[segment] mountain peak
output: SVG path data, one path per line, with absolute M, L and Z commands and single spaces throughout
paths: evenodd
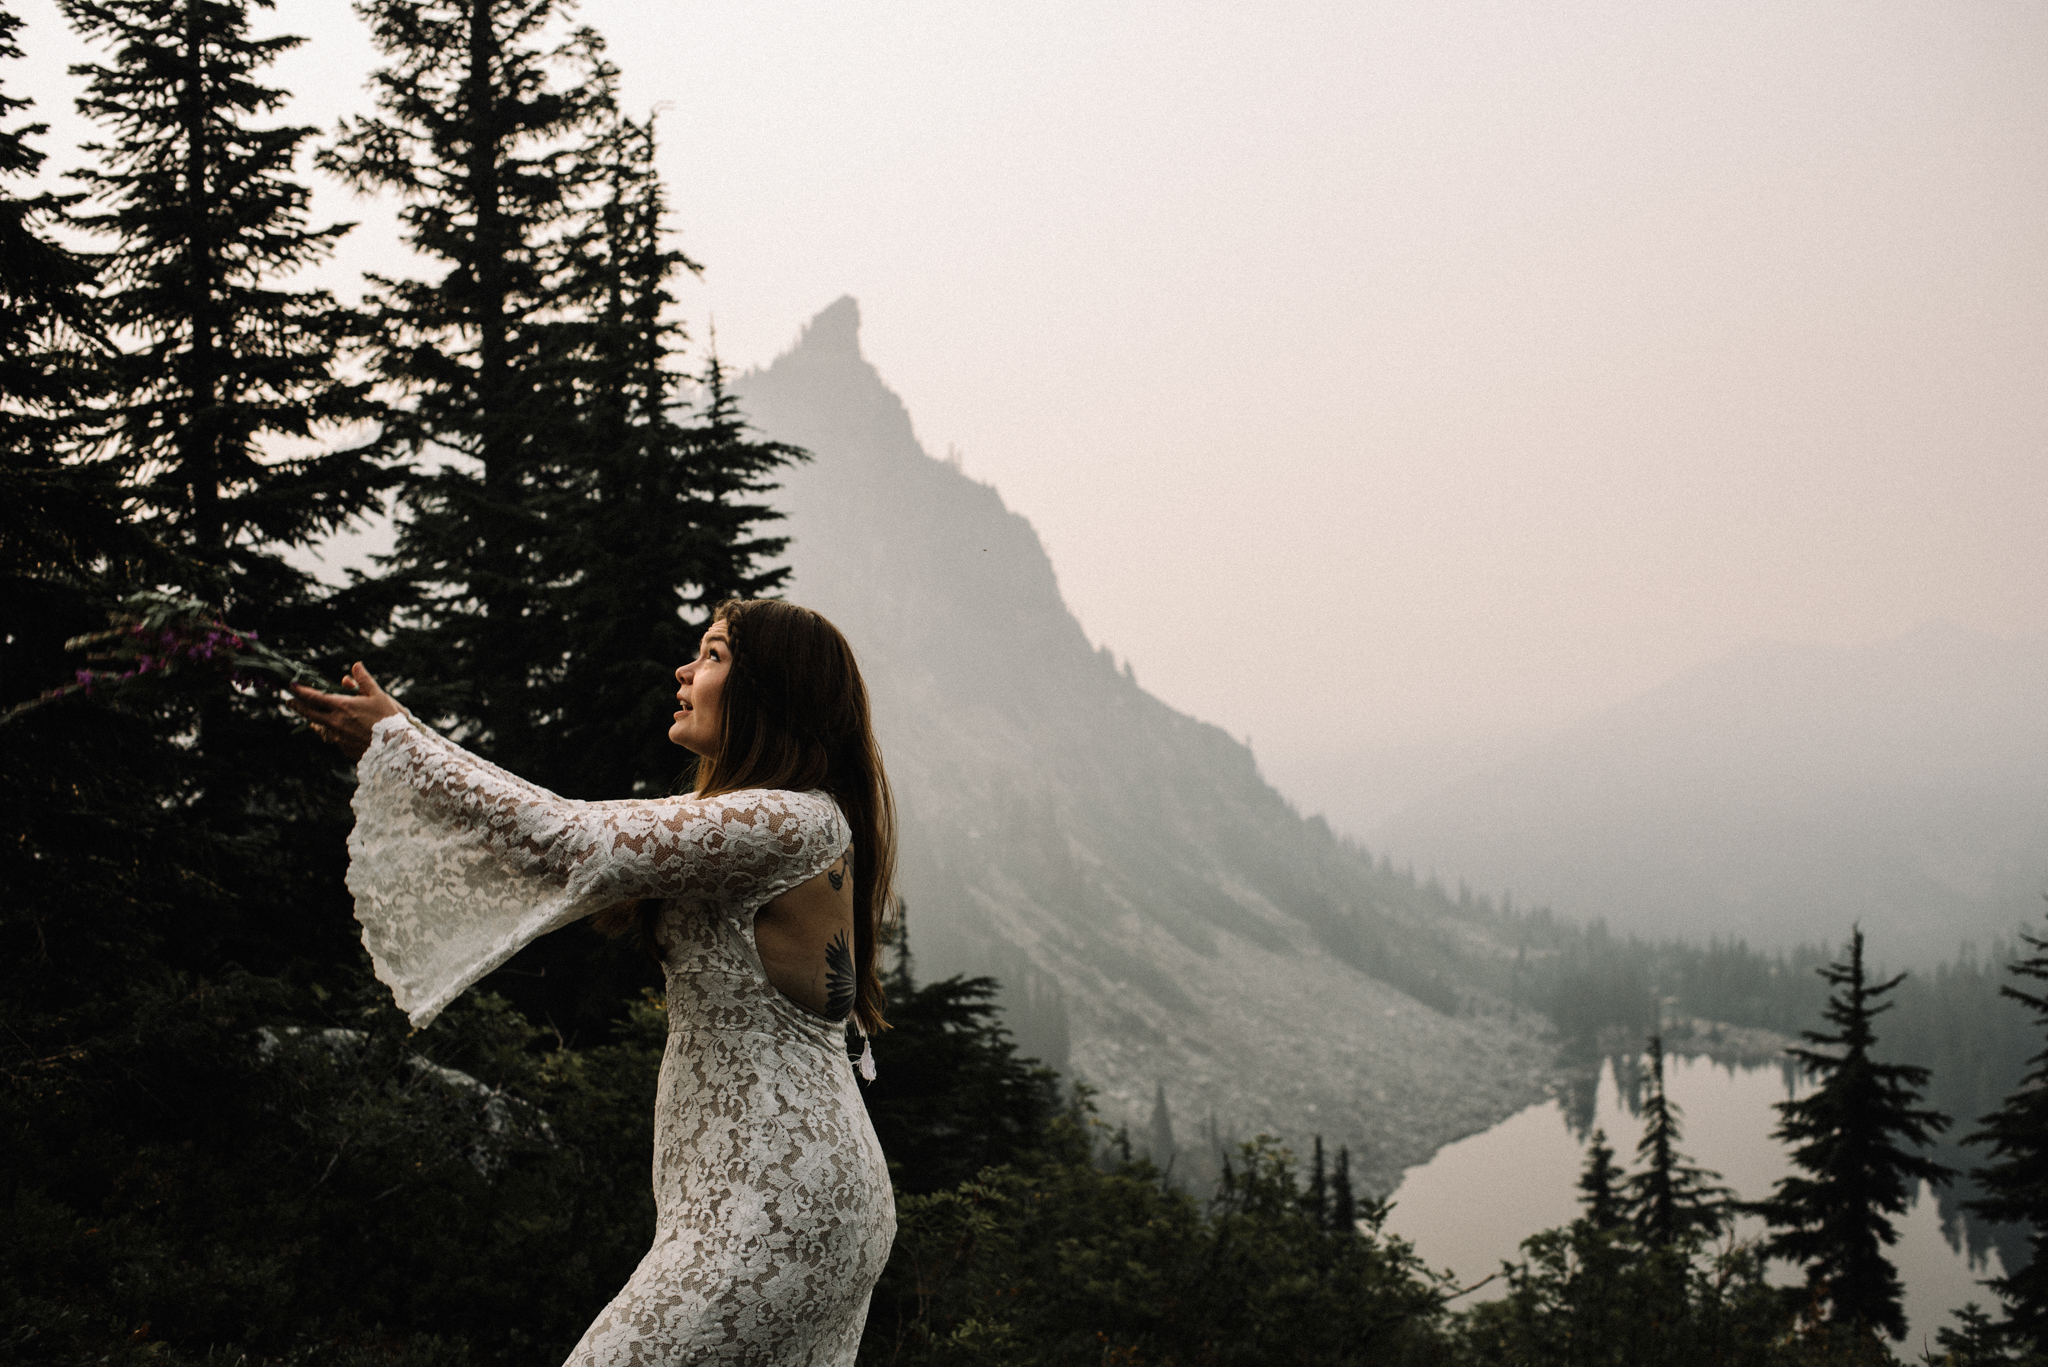
M 1448 907 L 1302 820 L 1262 781 L 1246 747 L 1152 698 L 1092 647 L 1062 600 L 1052 565 L 1030 524 L 985 486 L 922 450 L 905 406 L 858 351 L 858 306 L 844 297 L 813 319 L 794 348 L 734 386 L 759 431 L 810 450 L 814 459 L 786 471 L 777 499 L 791 543 L 792 597 L 834 620 L 858 652 L 899 807 L 899 887 L 913 910 L 918 967 L 931 976 L 991 974 L 1004 984 L 1005 1018 L 1023 1051 L 1088 1081 L 1104 1114 L 1141 1132 L 1163 1088 L 1175 1113 L 1209 1117 L 1217 1144 L 1233 1133 L 1321 1134 L 1356 1154 L 1354 1177 L 1379 1191 L 1445 1141 L 1487 1126 L 1540 1094 L 1545 1045 L 1507 1027 L 1505 1013 L 1452 1012 L 1436 930 L 1415 930 L 1410 901 L 1440 916 Z
M 850 295 L 843 295 L 818 313 L 803 327 L 792 353 L 860 359 L 860 312 L 858 302 Z

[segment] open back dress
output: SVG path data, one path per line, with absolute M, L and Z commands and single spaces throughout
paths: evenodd
M 659 1081 L 653 1162 L 657 1223 L 653 1247 L 568 1358 L 573 1367 L 651 1367 L 655 1364 L 851 1364 L 896 1227 L 888 1174 L 845 1049 L 844 1027 L 796 1005 L 769 983 L 753 939 L 754 917 L 768 901 L 826 870 L 849 848 L 850 827 L 826 794 L 751 789 L 713 797 L 591 802 L 564 799 L 495 767 L 402 714 L 380 720 L 359 765 L 348 882 L 376 972 L 417 1027 L 428 1023 L 452 998 L 540 935 L 624 899 L 660 898 L 669 1030 Z

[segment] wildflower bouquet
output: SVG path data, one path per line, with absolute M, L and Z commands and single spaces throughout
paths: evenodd
M 74 680 L 0 713 L 0 724 L 53 702 L 75 695 L 161 693 L 205 680 L 225 679 L 236 690 L 281 689 L 292 683 L 319 685 L 322 676 L 302 661 L 258 641 L 256 632 L 235 629 L 218 618 L 207 603 L 153 591 L 131 595 L 111 614 L 109 629 L 68 639 L 66 650 L 88 651 L 87 662 L 100 667 L 77 669 Z

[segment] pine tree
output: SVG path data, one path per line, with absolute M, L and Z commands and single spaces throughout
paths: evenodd
M 915 990 L 915 958 L 909 942 L 907 901 L 899 895 L 893 921 L 884 921 L 881 944 L 890 950 L 890 963 L 881 973 L 886 996 L 891 1000 Z
M 1302 1195 L 1303 1207 L 1318 1228 L 1328 1228 L 1329 1202 L 1328 1180 L 1322 1136 L 1318 1134 L 1313 1137 L 1312 1158 L 1308 1183 Z
M 1625 1204 L 1621 1188 L 1623 1172 L 1613 1161 L 1615 1152 L 1609 1145 L 1603 1130 L 1596 1129 L 1590 1137 L 1587 1161 L 1578 1182 L 1586 1219 L 1595 1229 L 1603 1232 L 1621 1229 L 1627 1225 Z
M 1648 1039 L 1649 1077 L 1643 1108 L 1645 1131 L 1636 1153 L 1643 1169 L 1625 1182 L 1626 1204 L 1638 1237 L 1650 1248 L 1666 1248 L 1701 1237 L 1710 1237 L 1724 1225 L 1730 1192 L 1717 1184 L 1718 1174 L 1688 1163 L 1678 1147 L 1682 1139 L 1681 1110 L 1667 1095 L 1661 1035 L 1654 1034 Z
M 653 126 L 617 117 L 597 35 L 581 30 L 553 49 L 553 59 L 587 76 L 573 96 L 541 85 L 548 3 L 479 0 L 468 10 L 380 3 L 371 11 L 392 66 L 378 76 L 385 119 L 356 126 L 327 162 L 361 183 L 411 187 L 407 229 L 415 245 L 450 264 L 440 283 L 380 281 L 379 371 L 409 396 L 406 440 L 470 457 L 415 479 L 407 491 L 392 577 L 414 595 L 387 652 L 412 705 L 523 776 L 573 797 L 614 798 L 673 790 L 688 759 L 665 739 L 677 665 L 690 658 L 716 602 L 773 591 L 788 571 L 759 567 L 786 542 L 749 533 L 776 513 L 746 496 L 767 486 L 766 473 L 802 453 L 749 435 L 714 357 L 707 365 L 698 413 L 678 420 L 675 358 L 683 336 L 669 315 L 673 277 L 696 266 L 668 240 Z M 553 937 L 531 947 L 493 986 L 566 1031 L 605 1030 L 648 972 L 644 963 L 598 950 L 583 937 Z M 496 253 L 483 251 L 487 233 L 458 231 L 467 222 L 495 224 Z
M 562 308 L 576 226 L 600 186 L 598 155 L 613 122 L 615 76 L 597 35 L 586 27 L 560 34 L 561 0 L 361 0 L 386 65 L 372 75 L 379 116 L 349 121 L 319 163 L 362 190 L 396 193 L 406 244 L 439 269 L 435 279 L 371 277 L 372 368 L 403 400 L 393 431 L 411 450 L 439 464 L 415 475 L 406 489 L 389 579 L 409 600 L 385 657 L 415 710 L 454 724 L 461 739 L 520 772 L 531 771 L 543 701 L 536 696 L 558 671 L 569 643 L 541 606 L 546 512 L 590 449 L 578 389 L 588 334 Z
M 1156 1166 L 1169 1172 L 1177 1153 L 1177 1145 L 1174 1135 L 1170 1111 L 1162 1083 L 1155 1083 L 1155 1104 L 1147 1127 L 1149 1155 Z
M 1360 1212 L 1351 1179 L 1348 1146 L 1340 1146 L 1331 1182 L 1331 1197 L 1329 1205 L 1328 1228 L 1342 1234 L 1356 1234 Z M 1384 1202 L 1373 1203 L 1378 1219 L 1383 1219 L 1387 1208 Z
M 0 187 L 0 451 L 7 454 L 10 472 L 31 455 L 48 456 L 64 417 L 88 386 L 104 345 L 95 304 L 87 292 L 96 274 L 93 263 L 44 236 L 48 228 L 61 224 L 83 195 L 42 192 L 25 198 Z M 30 140 L 48 132 L 45 123 L 0 128 L 0 179 L 35 176 L 47 158 Z M 0 59 L 17 60 L 24 56 L 16 38 L 23 20 L 0 8 Z M 31 106 L 31 101 L 0 92 L 0 118 L 8 118 Z
M 862 1088 L 862 1097 L 891 1167 L 892 1180 L 898 1192 L 927 1193 L 954 1187 L 992 1165 L 1018 1162 L 1049 1144 L 1048 1128 L 1060 1109 L 1056 1074 L 1018 1055 L 996 1002 L 999 987 L 993 979 L 955 977 L 923 985 L 914 980 L 906 926 L 900 916 L 891 933 L 895 961 L 884 977 L 891 1028 L 871 1041 L 878 1073 L 874 1082 Z
M 248 0 L 59 0 L 80 34 L 112 50 L 110 63 L 75 68 L 90 81 L 79 108 L 110 131 L 112 141 L 87 145 L 99 163 L 75 173 L 101 207 L 78 221 L 110 241 L 99 294 L 106 324 L 125 348 L 110 364 L 102 435 L 152 530 L 191 561 L 183 587 L 232 602 L 238 620 L 262 619 L 281 600 L 306 596 L 312 581 L 283 561 L 278 548 L 305 545 L 374 507 L 391 479 L 378 465 L 382 439 L 321 451 L 321 442 L 380 415 L 366 384 L 341 377 L 338 363 L 359 319 L 324 291 L 288 291 L 278 280 L 327 257 L 350 225 L 308 226 L 309 190 L 292 175 L 309 127 L 258 126 L 285 103 L 286 92 L 258 83 L 257 73 L 304 39 L 250 36 Z
M 538 557 L 542 592 L 533 613 L 561 625 L 564 659 L 537 690 L 541 715 L 532 778 L 572 795 L 605 798 L 667 790 L 684 759 L 665 739 L 676 665 L 690 658 L 717 602 L 771 593 L 789 571 L 761 567 L 787 540 L 755 536 L 754 525 L 781 516 L 749 496 L 766 489 L 776 467 L 805 456 L 796 448 L 750 437 L 713 355 L 697 388 L 702 408 L 687 421 L 679 419 L 673 363 L 684 337 L 668 314 L 672 276 L 695 265 L 666 241 L 664 191 L 656 169 L 654 128 L 621 119 L 599 153 L 605 191 L 572 244 L 570 297 L 584 315 L 574 348 L 588 443 L 584 460 L 543 508 L 549 531 Z
M 95 264 L 44 236 L 83 196 L 41 193 L 26 198 L 0 189 L 0 628 L 4 628 L 5 702 L 17 702 L 57 679 L 65 636 L 102 625 L 98 610 L 123 573 L 152 558 L 150 543 L 123 518 L 123 496 L 112 468 L 73 460 L 79 408 L 95 389 L 97 368 L 108 352 L 90 293 Z M 0 928 L 7 965 L 23 969 L 1 994 L 9 1038 L 43 1043 L 47 1019 L 62 1009 L 88 1017 L 108 994 L 108 981 L 134 969 L 149 945 L 148 919 L 132 909 L 146 903 L 116 840 L 139 842 L 178 826 L 177 816 L 147 790 L 152 738 L 134 728 L 83 728 L 47 713 L 9 726 L 0 799 L 10 837 L 0 858 Z M 0 127 L 0 176 L 10 179 L 36 174 L 46 158 L 31 142 L 46 125 Z M 19 17 L 0 9 L 0 58 L 19 59 Z M 66 941 L 81 942 L 92 973 L 81 982 L 62 971 Z M 98 824 L 91 861 L 66 859 L 87 820 Z M 11 118 L 30 102 L 0 93 L 0 118 Z M 113 908 L 115 915 L 79 916 L 84 907 Z
M 1988 1283 L 2004 1303 L 2005 1317 L 1998 1329 L 2031 1351 L 2048 1357 L 2048 1048 L 2030 1058 L 2021 1087 L 2006 1098 L 1998 1110 L 1980 1119 L 1980 1128 L 1964 1142 L 1986 1145 L 1991 1161 L 1970 1173 L 1984 1194 L 1964 1204 L 1986 1220 L 2027 1226 L 2032 1255 L 2027 1263 Z M 2032 953 L 2007 965 L 2016 979 L 2048 984 L 2048 939 L 2022 933 L 2022 942 Z M 2003 984 L 2001 994 L 2032 1011 L 2036 1028 L 2048 1033 L 2048 991 Z
M 82 195 L 15 195 L 4 182 L 36 174 L 47 158 L 31 141 L 47 130 L 41 123 L 0 128 L 0 702 L 17 702 L 57 681 L 70 664 L 60 649 L 65 638 L 101 625 L 98 608 L 109 582 L 117 584 L 153 557 L 154 545 L 125 519 L 117 472 L 109 465 L 78 461 L 76 440 L 81 409 L 96 393 L 108 347 L 90 291 L 95 265 L 45 235 L 63 223 Z M 19 59 L 19 17 L 0 9 L 0 59 Z M 30 103 L 0 92 L 0 119 L 10 118 Z
M 1904 973 L 1878 984 L 1866 980 L 1863 933 L 1853 932 L 1847 958 L 1817 970 L 1831 989 L 1823 1019 L 1834 1029 L 1802 1031 L 1806 1042 L 1840 1052 L 1798 1047 L 1787 1052 L 1820 1084 L 1805 1097 L 1777 1104 L 1781 1120 L 1773 1136 L 1793 1146 L 1792 1161 L 1801 1174 L 1780 1180 L 1771 1197 L 1753 1207 L 1771 1226 L 1765 1254 L 1805 1266 L 1811 1296 L 1826 1307 L 1828 1322 L 1872 1334 L 1881 1330 L 1897 1340 L 1906 1334 L 1900 1279 L 1882 1250 L 1897 1240 L 1891 1217 L 1903 1213 L 1917 1183 L 1941 1184 L 1953 1176 L 1949 1169 L 1908 1149 L 1924 1148 L 1950 1123 L 1946 1116 L 1917 1104 L 1931 1074 L 1922 1067 L 1877 1062 L 1872 1021 L 1892 1004 L 1879 1001 L 1905 978 Z
M 171 553 L 149 572 L 149 587 L 173 587 L 215 603 L 238 625 L 304 650 L 353 651 L 382 615 L 370 596 L 329 592 L 286 557 L 376 507 L 395 476 L 384 467 L 380 412 L 367 383 L 341 373 L 346 348 L 359 333 L 359 317 L 324 291 L 289 289 L 289 276 L 326 258 L 348 225 L 310 226 L 310 193 L 293 172 L 312 129 L 270 122 L 289 97 L 257 77 L 301 38 L 251 36 L 249 0 L 59 0 L 66 17 L 105 57 L 74 70 L 88 81 L 78 107 L 104 130 L 94 167 L 76 173 L 94 206 L 76 221 L 106 242 L 95 298 L 117 353 L 103 360 L 104 390 L 89 412 L 91 451 L 121 476 L 125 517 Z M 352 962 L 354 937 L 334 844 L 350 820 L 345 770 L 266 699 L 241 699 L 225 690 L 165 703 L 148 723 L 184 756 L 176 770 L 161 768 L 158 799 L 186 806 L 205 840 L 240 848 L 235 876 L 218 884 L 206 942 L 220 951 L 205 967 L 231 960 L 256 973 Z

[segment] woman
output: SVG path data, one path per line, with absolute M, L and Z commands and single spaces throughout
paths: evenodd
M 691 1363 L 851 1364 L 896 1225 L 888 1175 L 843 1043 L 849 1016 L 864 1034 L 883 1026 L 875 943 L 893 872 L 893 809 L 859 672 L 844 637 L 818 613 L 774 600 L 722 604 L 694 661 L 680 668 L 670 739 L 699 755 L 695 793 L 683 798 L 594 802 L 565 800 L 493 766 L 421 726 L 357 664 L 346 681 L 353 695 L 299 690 L 292 706 L 359 763 L 348 881 L 377 974 L 417 1025 L 537 936 L 587 915 L 649 937 L 665 967 L 670 1032 L 658 1085 L 654 1179 L 658 1218 L 654 1247 L 569 1356 L 574 1367 Z

